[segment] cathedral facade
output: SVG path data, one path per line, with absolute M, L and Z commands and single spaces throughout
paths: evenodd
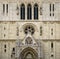
M 25 1 L 21 0 L 0 0 L 0 59 L 60 59 L 60 0 L 52 0 L 54 1 L 50 0 L 23 0 Z

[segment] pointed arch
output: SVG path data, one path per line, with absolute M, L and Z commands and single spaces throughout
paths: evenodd
M 21 8 L 20 13 L 21 19 L 25 19 L 25 5 L 23 4 L 21 4 L 20 10 Z
M 38 19 L 38 4 L 36 2 L 34 5 L 34 19 Z
M 21 59 L 26 59 L 29 53 L 32 57 L 32 59 L 38 59 L 38 54 L 33 48 L 29 47 L 26 48 L 22 51 L 20 55 Z
M 27 7 L 27 19 L 32 19 L 32 8 L 31 4 L 28 4 Z

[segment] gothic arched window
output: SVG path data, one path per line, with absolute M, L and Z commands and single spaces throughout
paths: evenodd
M 20 13 L 21 15 L 21 19 L 25 19 L 25 5 L 23 4 L 21 4 L 21 9 Z
M 32 19 L 32 8 L 31 4 L 28 4 L 27 9 L 27 19 Z
M 38 19 L 38 4 L 35 4 L 34 7 L 34 19 Z

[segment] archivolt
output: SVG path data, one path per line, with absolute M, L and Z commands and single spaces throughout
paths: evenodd
M 28 47 L 24 49 L 20 54 L 19 58 L 24 59 L 26 58 L 27 54 L 31 54 L 33 58 L 33 59 L 37 59 L 38 58 L 38 54 L 37 53 L 33 48 L 29 47 Z

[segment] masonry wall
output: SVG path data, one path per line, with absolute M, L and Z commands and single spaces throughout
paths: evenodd
M 60 43 L 60 34 L 59 36 L 60 32 L 60 22 L 28 22 L 35 25 L 32 26 L 35 26 L 35 32 L 33 36 L 37 39 L 38 39 L 42 42 L 43 48 L 44 52 L 43 50 L 44 54 L 44 59 L 50 59 L 48 58 L 53 59 L 60 59 L 60 58 L 59 54 L 60 55 L 59 51 L 60 47 L 59 49 Z M 0 58 L 2 59 L 6 59 L 4 58 L 9 59 L 11 59 L 11 56 L 12 50 L 15 46 L 16 48 L 16 40 L 21 39 L 21 40 L 25 37 L 24 28 L 23 30 L 24 26 L 25 25 L 29 23 L 27 22 L 0 22 Z M 52 41 L 54 45 L 53 52 L 51 52 L 51 43 Z M 42 35 L 43 36 L 40 36 L 40 26 L 42 26 L 42 30 L 43 28 L 42 32 L 43 30 Z M 17 36 L 17 25 L 19 28 L 19 36 Z M 53 35 L 51 35 L 51 28 L 53 28 Z M 6 43 L 6 48 L 4 46 Z M 53 57 L 50 56 L 53 54 Z M 6 53 L 4 50 L 6 49 Z

